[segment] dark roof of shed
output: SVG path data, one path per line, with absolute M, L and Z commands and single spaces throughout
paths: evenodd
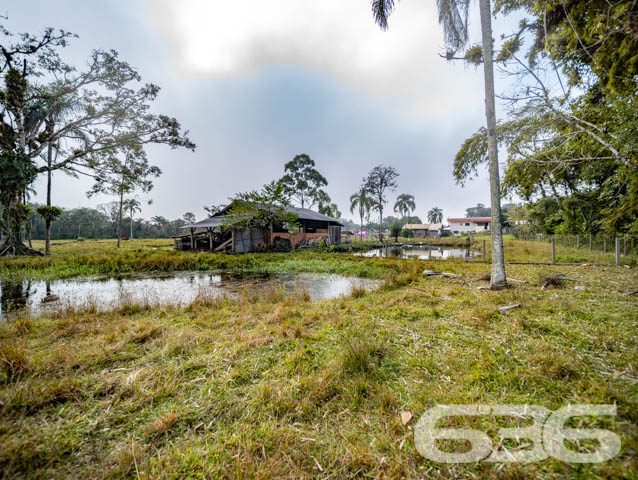
M 344 226 L 338 220 L 320 213 L 314 211 L 309 209 L 297 207 L 287 207 L 287 209 L 290 213 L 294 213 L 298 215 L 300 219 L 309 220 L 319 221 L 323 221 L 336 224 L 340 226 Z
M 211 217 L 192 224 L 185 225 L 179 228 L 212 228 L 221 226 L 223 222 L 226 217 L 224 216 L 214 216 L 216 217 Z
M 285 209 L 290 213 L 294 213 L 302 220 L 309 220 L 313 221 L 326 222 L 340 226 L 344 226 L 338 220 L 315 211 L 309 209 L 290 206 Z M 192 224 L 186 225 L 180 228 L 213 228 L 221 226 L 227 216 L 222 214 L 227 212 L 230 208 L 230 206 L 228 206 L 216 214 L 216 215 Z

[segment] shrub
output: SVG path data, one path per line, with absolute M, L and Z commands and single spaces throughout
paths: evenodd
M 414 233 L 412 230 L 408 229 L 402 229 L 400 235 L 404 238 L 412 238 L 414 237 Z

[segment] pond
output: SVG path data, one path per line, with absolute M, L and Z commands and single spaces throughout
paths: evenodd
M 16 311 L 27 309 L 32 315 L 46 311 L 60 310 L 66 308 L 94 308 L 98 310 L 105 310 L 127 305 L 168 305 L 185 306 L 197 299 L 212 300 L 230 297 L 235 299 L 244 293 L 262 295 L 274 292 L 289 295 L 307 292 L 311 300 L 317 300 L 349 295 L 354 288 L 373 290 L 381 285 L 382 281 L 328 274 L 303 274 L 272 276 L 244 276 L 234 273 L 215 271 L 211 272 L 182 272 L 160 275 L 133 275 L 115 278 L 111 277 L 40 281 L 9 282 L 0 279 L 0 319 Z
M 420 259 L 424 260 L 433 259 L 464 258 L 472 258 L 482 255 L 478 251 L 467 248 L 450 247 L 442 246 L 431 246 L 429 249 L 427 244 L 418 244 L 414 245 L 389 246 L 386 248 L 379 248 L 356 254 L 355 255 L 370 257 L 393 257 L 411 259 Z

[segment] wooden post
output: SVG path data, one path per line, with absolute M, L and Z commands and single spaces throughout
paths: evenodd
M 556 252 L 555 243 L 555 239 L 553 236 L 551 239 L 551 246 L 552 260 L 552 264 L 555 264 L 556 262 Z
M 589 250 L 591 251 L 593 248 L 593 237 L 591 233 L 589 235 Z
M 483 247 L 482 251 L 483 261 L 485 263 L 487 263 L 486 248 L 486 241 L 487 240 L 483 239 Z
M 213 243 L 212 228 L 209 227 L 208 229 L 209 233 L 209 250 L 212 251 L 213 249 Z
M 580 236 L 578 233 L 577 237 L 576 248 L 579 249 L 580 249 Z
M 607 239 L 605 235 L 603 238 L 603 252 L 606 253 L 607 253 Z
M 191 234 L 190 239 L 191 246 L 191 250 L 194 250 L 194 228 L 191 228 L 190 230 Z
M 616 260 L 615 264 L 618 266 L 620 265 L 620 238 L 616 236 L 615 240 Z

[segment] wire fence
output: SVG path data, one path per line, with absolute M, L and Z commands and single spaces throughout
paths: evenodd
M 638 256 L 638 235 L 613 235 L 600 233 L 598 234 L 575 235 L 561 234 L 554 235 L 542 234 L 515 235 L 517 239 L 547 243 L 551 245 L 551 262 L 556 264 L 556 252 L 557 248 L 565 249 L 586 250 L 593 252 L 598 252 L 604 254 L 613 254 L 613 260 L 610 264 L 621 265 L 623 257 L 634 256 Z

